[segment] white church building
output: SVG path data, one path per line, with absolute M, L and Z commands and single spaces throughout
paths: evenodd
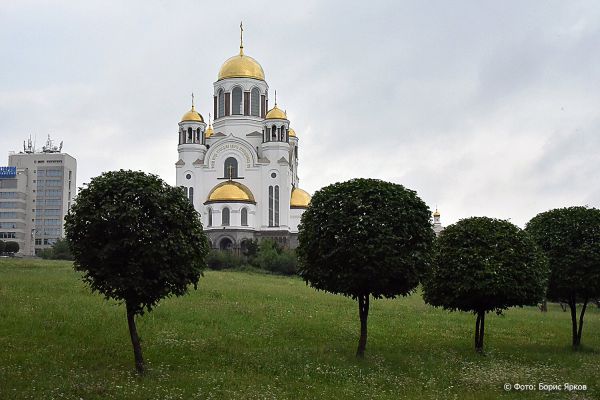
M 213 248 L 242 250 L 247 239 L 270 238 L 287 247 L 296 247 L 298 228 L 302 214 L 310 202 L 310 195 L 299 187 L 298 169 L 299 151 L 299 139 L 292 128 L 285 112 L 276 103 L 269 109 L 269 89 L 262 66 L 253 58 L 245 54 L 241 40 L 239 53 L 225 61 L 219 71 L 217 80 L 214 84 L 214 123 L 207 125 L 202 115 L 195 110 L 193 99 L 191 110 L 185 113 L 179 122 L 178 149 L 179 158 L 176 164 L 176 184 L 184 189 L 188 197 L 201 216 L 203 225 Z

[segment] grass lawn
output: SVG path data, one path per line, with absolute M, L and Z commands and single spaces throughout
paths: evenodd
M 600 311 L 593 305 L 587 313 L 580 352 L 570 348 L 570 316 L 554 304 L 546 314 L 534 308 L 510 309 L 502 317 L 490 313 L 486 319 L 485 357 L 473 352 L 474 315 L 465 313 L 450 313 L 425 305 L 419 293 L 403 299 L 371 301 L 366 359 L 361 362 L 354 357 L 359 331 L 357 303 L 349 299 L 313 290 L 299 279 L 238 272 L 207 272 L 198 289 L 184 297 L 164 300 L 153 312 L 137 319 L 148 372 L 145 377 L 136 377 L 124 306 L 91 294 L 69 262 L 57 262 L 1 259 L 0 266 L 0 399 L 17 399 L 377 399 L 596 399 L 600 398 Z M 577 392 L 503 391 L 504 383 L 536 385 L 541 382 L 585 384 L 589 389 Z

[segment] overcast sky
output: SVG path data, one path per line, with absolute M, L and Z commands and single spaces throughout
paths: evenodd
M 212 109 L 213 82 L 223 61 L 238 52 L 240 19 L 244 21 L 244 51 L 262 64 L 273 97 L 274 89 L 300 140 L 300 186 L 312 193 L 324 185 L 357 177 L 374 177 L 398 183 L 415 190 L 433 210 L 437 203 L 445 226 L 469 215 L 507 218 L 521 226 L 537 213 L 556 207 L 575 205 L 600 206 L 600 4 L 596 1 L 289 1 L 247 1 L 243 2 L 161 1 L 16 1 L 0 0 L 0 151 L 6 165 L 8 152 L 22 150 L 22 141 L 32 134 L 40 148 L 48 134 L 65 144 L 63 150 L 78 159 L 78 186 L 104 171 L 125 168 L 155 173 L 174 185 L 178 124 L 182 114 L 190 108 L 190 93 L 195 92 L 197 109 L 207 118 Z

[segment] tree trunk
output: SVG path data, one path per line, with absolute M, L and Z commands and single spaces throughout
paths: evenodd
M 579 347 L 578 332 L 577 317 L 575 296 L 571 296 L 569 299 L 568 304 L 570 308 L 571 313 L 572 327 L 572 346 L 575 348 Z
M 483 351 L 484 334 L 485 330 L 484 328 L 485 318 L 485 311 L 478 311 L 477 316 L 476 326 L 475 343 L 475 348 L 477 352 L 482 353 Z
M 479 337 L 480 342 L 479 343 L 479 351 L 482 352 L 483 352 L 484 341 L 485 325 L 485 311 L 481 312 L 481 322 L 480 329 L 481 329 Z
M 544 299 L 541 304 L 540 307 L 540 311 L 542 312 L 546 312 L 548 311 L 547 300 L 548 299 Z
M 358 295 L 359 313 L 361 329 L 357 352 L 356 355 L 359 358 L 364 358 L 364 353 L 366 348 L 367 338 L 367 323 L 369 308 L 369 295 Z
M 579 346 L 581 342 L 582 330 L 583 326 L 584 316 L 588 302 L 588 301 L 587 297 L 584 301 L 580 315 L 579 324 L 577 335 L 577 342 Z
M 127 317 L 130 336 L 134 352 L 135 361 L 136 369 L 139 374 L 143 374 L 145 372 L 144 363 L 140 342 L 136 327 L 135 320 L 135 314 L 132 309 L 128 304 L 127 307 Z

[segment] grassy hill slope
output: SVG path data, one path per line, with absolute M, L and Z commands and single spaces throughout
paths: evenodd
M 486 357 L 473 351 L 474 316 L 466 313 L 450 313 L 426 306 L 418 293 L 406 298 L 372 301 L 369 322 L 369 339 L 365 361 L 357 361 L 354 356 L 359 328 L 357 304 L 352 300 L 313 290 L 299 279 L 237 272 L 207 272 L 198 289 L 187 296 L 164 300 L 155 311 L 140 318 L 138 326 L 149 371 L 143 378 L 136 377 L 123 306 L 91 294 L 69 262 L 18 260 L 0 260 L 0 399 L 281 399 L 318 398 L 393 399 L 600 398 L 600 311 L 593 305 L 586 317 L 582 351 L 573 352 L 570 347 L 570 317 L 554 304 L 545 315 L 535 308 L 511 309 L 502 316 L 490 315 L 486 320 Z M 587 384 L 586 392 L 503 391 L 504 383 L 536 385 L 541 382 Z

